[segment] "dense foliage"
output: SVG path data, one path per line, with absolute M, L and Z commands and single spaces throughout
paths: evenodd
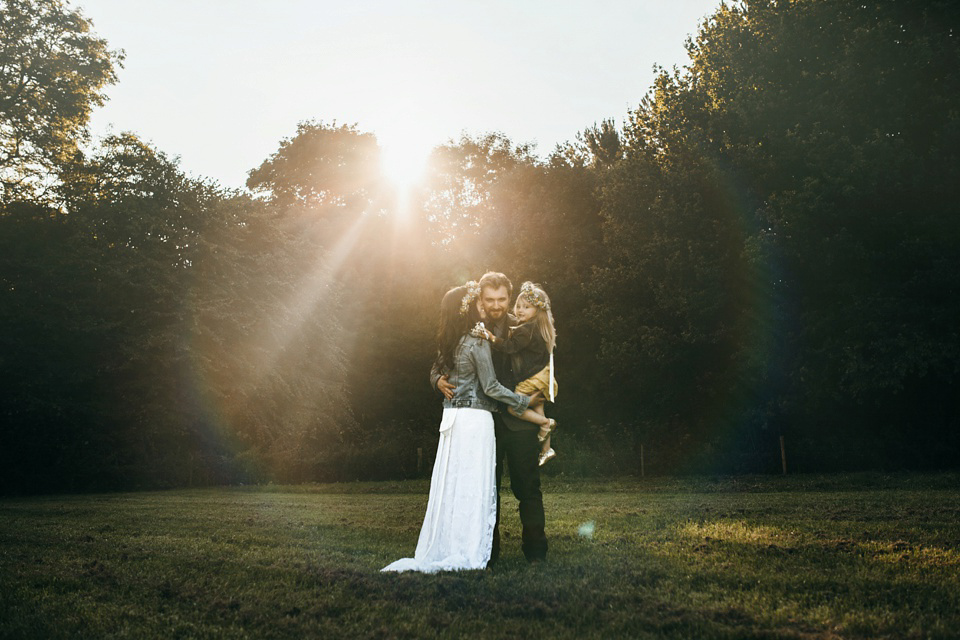
M 561 456 L 554 469 L 574 473 L 640 472 L 642 450 L 647 472 L 779 470 L 782 435 L 792 470 L 954 466 L 960 449 L 958 298 L 960 223 L 957 216 L 960 133 L 960 50 L 957 13 L 948 2 L 746 1 L 719 8 L 688 42 L 689 66 L 662 72 L 621 130 L 610 119 L 588 128 L 545 158 L 499 134 L 462 138 L 435 149 L 426 177 L 413 193 L 402 194 L 381 175 L 378 140 L 355 126 L 306 122 L 251 174 L 244 194 L 186 177 L 174 161 L 127 133 L 87 146 L 86 121 L 123 58 L 93 34 L 83 15 L 54 0 L 3 0 L 0 24 L 0 154 L 0 383 L 0 482 L 6 491 L 406 476 L 429 462 L 440 405 L 427 384 L 438 301 L 446 289 L 491 269 L 542 283 L 555 301 Z M 47 46 L 18 93 L 14 67 Z
M 683 73 L 661 73 L 654 89 L 626 125 L 626 159 L 610 172 L 602 194 L 610 259 L 594 279 L 597 302 L 606 312 L 596 327 L 606 331 L 600 356 L 636 390 L 637 412 L 659 428 L 670 423 L 697 448 L 717 459 L 717 446 L 742 459 L 770 433 L 786 434 L 798 445 L 803 466 L 829 466 L 950 464 L 958 445 L 957 369 L 960 349 L 956 327 L 960 228 L 956 214 L 960 88 L 957 11 L 948 3 L 748 2 L 719 10 L 688 45 L 692 65 Z
M 90 32 L 90 24 L 79 11 L 69 9 L 62 0 L 4 0 L 0 25 L 0 165 L 0 205 L 22 198 L 38 201 L 44 198 L 52 176 L 77 153 L 79 144 L 86 140 L 86 125 L 92 109 L 105 103 L 104 87 L 116 81 L 115 66 L 122 62 L 123 53 L 108 51 L 106 42 Z

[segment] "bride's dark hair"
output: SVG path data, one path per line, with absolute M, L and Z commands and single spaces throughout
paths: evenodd
M 449 371 L 454 368 L 455 360 L 455 353 L 461 338 L 480 320 L 475 301 L 471 301 L 467 306 L 466 313 L 461 313 L 462 300 L 468 291 L 467 286 L 459 286 L 448 291 L 444 296 L 441 303 L 439 324 L 437 334 L 437 344 L 438 348 L 437 363 L 441 371 Z

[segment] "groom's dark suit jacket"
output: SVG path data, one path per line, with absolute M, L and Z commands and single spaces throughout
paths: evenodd
M 519 382 L 513 369 L 511 355 L 494 349 L 491 350 L 495 372 L 500 383 L 509 389 L 513 390 Z M 539 430 L 538 425 L 517 418 L 508 412 L 505 405 L 501 404 L 498 417 L 502 422 L 504 426 L 512 431 Z M 498 339 L 506 339 L 509 335 L 509 327 L 519 325 L 518 321 L 512 314 L 505 314 L 499 322 L 488 328 Z

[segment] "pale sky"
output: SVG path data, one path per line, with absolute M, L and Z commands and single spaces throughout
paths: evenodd
M 721 0 L 472 0 L 355 0 L 348 2 L 293 0 L 73 0 L 113 49 L 125 49 L 126 59 L 117 84 L 107 90 L 110 101 L 93 115 L 94 135 L 131 130 L 171 156 L 179 156 L 183 170 L 197 177 L 211 177 L 227 187 L 242 187 L 248 171 L 260 165 L 303 120 L 357 124 L 360 130 L 374 132 L 387 152 L 415 167 L 432 147 L 467 134 L 502 132 L 516 142 L 533 142 L 542 156 L 594 123 L 613 116 L 619 123 L 651 87 L 654 63 L 668 67 L 687 64 L 684 40 L 696 32 L 699 22 L 719 6 Z

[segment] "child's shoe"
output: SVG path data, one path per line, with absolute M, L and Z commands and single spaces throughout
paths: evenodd
M 548 425 L 544 427 L 541 427 L 540 431 L 537 436 L 539 442 L 544 442 L 556 428 L 556 421 L 553 419 L 549 419 Z
M 546 452 L 539 454 L 539 466 L 542 466 L 552 459 L 556 457 L 556 451 L 551 447 Z

